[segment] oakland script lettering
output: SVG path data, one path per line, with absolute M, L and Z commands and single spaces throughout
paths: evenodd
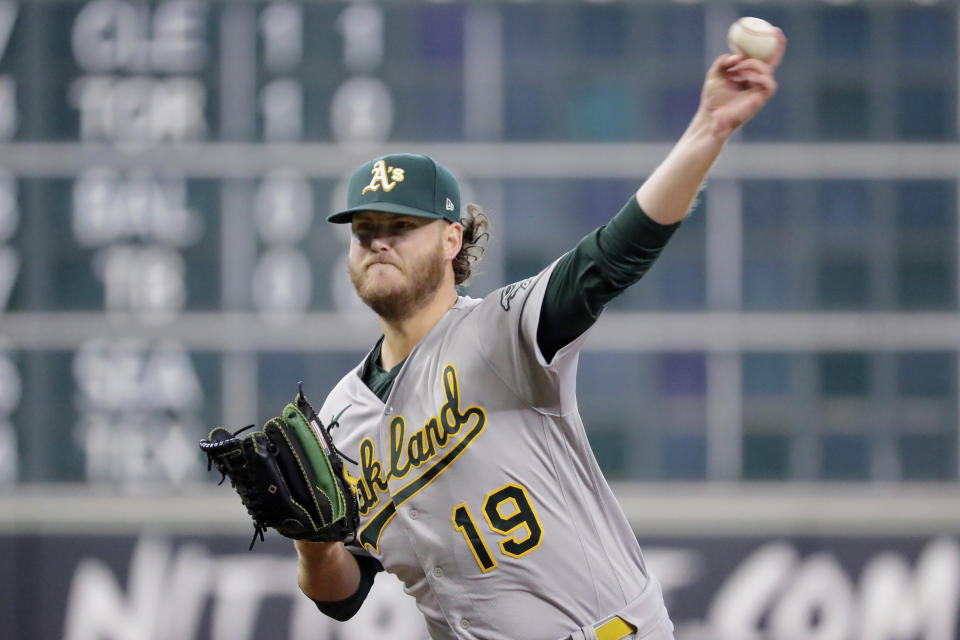
M 365 438 L 360 445 L 360 476 L 356 485 L 359 513 L 365 515 L 378 505 L 381 499 L 380 494 L 387 492 L 390 480 L 404 478 L 413 469 L 417 469 L 439 457 L 450 439 L 460 433 L 463 427 L 475 421 L 474 426 L 470 430 L 474 437 L 484 426 L 487 414 L 481 407 L 473 406 L 461 411 L 460 404 L 460 386 L 455 367 L 449 363 L 443 370 L 442 379 L 445 400 L 436 415 L 427 420 L 423 427 L 408 436 L 406 420 L 402 415 L 395 416 L 389 426 L 389 445 L 387 469 L 378 457 L 373 439 Z M 435 477 L 443 469 L 437 469 L 430 477 Z

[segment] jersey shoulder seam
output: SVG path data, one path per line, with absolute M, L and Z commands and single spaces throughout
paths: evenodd
M 533 405 L 528 399 L 521 397 L 503 376 L 497 367 L 495 367 L 488 357 L 483 348 L 475 331 L 474 333 L 474 343 L 478 353 L 485 366 L 490 370 L 509 392 L 510 394 L 518 400 L 526 407 L 540 415 L 551 415 Z

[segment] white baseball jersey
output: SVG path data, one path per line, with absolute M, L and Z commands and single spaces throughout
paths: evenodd
M 325 424 L 349 405 L 334 433 L 337 447 L 360 464 L 346 464 L 357 488 L 361 520 L 358 542 L 388 570 L 398 576 L 425 616 L 432 639 L 556 640 L 616 613 L 637 629 L 635 638 L 672 638 L 659 584 L 649 575 L 634 534 L 595 461 L 577 407 L 574 382 L 583 335 L 545 362 L 536 341 L 540 309 L 552 265 L 535 277 L 495 291 L 482 300 L 462 296 L 408 355 L 384 403 L 361 380 L 362 363 L 337 384 L 319 411 Z

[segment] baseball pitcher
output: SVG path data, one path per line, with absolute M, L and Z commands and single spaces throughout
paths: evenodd
M 732 132 L 758 111 L 776 90 L 774 75 L 786 43 L 778 31 L 779 50 L 765 62 L 736 55 L 720 55 L 707 72 L 698 111 L 674 149 L 613 218 L 536 275 L 476 299 L 457 295 L 483 247 L 488 221 L 477 205 L 462 206 L 457 180 L 439 163 L 424 155 L 396 154 L 375 158 L 357 169 L 349 183 L 347 208 L 328 217 L 329 222 L 352 225 L 348 272 L 359 296 L 377 314 L 384 333 L 359 364 L 343 377 L 316 412 L 302 394 L 264 429 L 244 438 L 218 428 L 201 445 L 239 491 L 261 534 L 269 526 L 296 540 L 300 588 L 326 614 L 343 621 L 360 608 L 378 571 L 395 573 L 418 604 L 434 640 L 673 639 L 673 629 L 658 581 L 648 569 L 635 536 L 595 461 L 577 408 L 575 381 L 579 351 L 605 305 L 644 275 L 685 216 L 707 172 Z

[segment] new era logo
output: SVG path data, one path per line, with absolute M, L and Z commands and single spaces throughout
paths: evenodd
M 455 210 L 455 206 L 451 199 L 450 198 L 446 198 L 446 202 L 445 207 L 447 211 L 453 211 Z

